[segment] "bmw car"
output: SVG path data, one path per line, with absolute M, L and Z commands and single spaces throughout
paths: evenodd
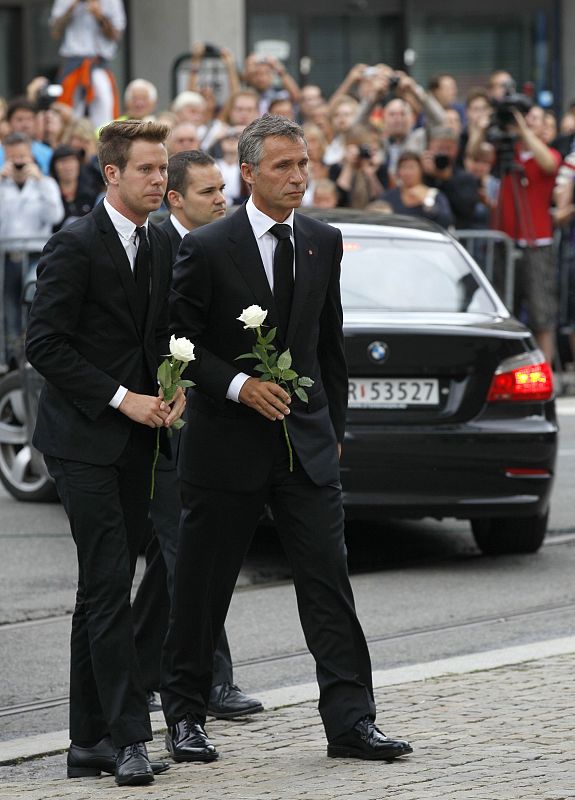
M 353 215 L 335 212 L 312 213 L 342 230 L 344 245 L 341 285 L 349 379 L 349 405 L 341 468 L 347 518 L 378 520 L 387 517 L 468 519 L 479 548 L 485 553 L 535 552 L 541 545 L 546 532 L 555 467 L 558 435 L 552 373 L 530 331 L 510 314 L 478 266 L 455 239 L 433 223 L 406 217 Z

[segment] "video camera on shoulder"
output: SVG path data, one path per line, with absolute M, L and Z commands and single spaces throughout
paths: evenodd
M 519 138 L 515 131 L 516 121 L 514 115 L 514 110 L 524 115 L 531 109 L 533 102 L 528 95 L 515 92 L 515 85 L 514 81 L 508 81 L 505 94 L 501 99 L 493 99 L 491 103 L 493 110 L 488 128 L 486 132 L 486 140 L 495 147 L 497 159 L 496 174 L 501 175 L 511 172 L 514 159 L 515 144 Z
M 491 100 L 493 111 L 489 127 L 489 131 L 493 130 L 498 132 L 503 135 L 508 134 L 509 126 L 515 125 L 514 111 L 517 111 L 524 116 L 531 108 L 534 102 L 525 94 L 516 92 L 514 81 L 508 81 L 506 86 L 505 95 L 500 99 L 495 99 Z

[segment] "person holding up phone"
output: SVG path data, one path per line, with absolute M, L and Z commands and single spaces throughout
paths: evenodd
M 26 240 L 32 235 L 48 239 L 52 232 L 52 228 L 64 218 L 64 210 L 58 185 L 54 179 L 43 174 L 32 155 L 32 140 L 24 133 L 11 132 L 4 140 L 5 161 L 0 170 L 0 240 L 22 239 Z M 5 329 L 8 361 L 13 356 L 21 333 L 20 297 L 22 290 L 23 254 L 14 241 L 14 249 L 7 252 L 5 260 L 4 292 L 5 312 Z M 28 253 L 29 263 L 36 264 L 39 253 Z

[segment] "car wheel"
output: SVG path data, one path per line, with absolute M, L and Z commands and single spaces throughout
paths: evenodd
M 485 555 L 521 554 L 534 553 L 540 548 L 546 535 L 549 512 L 548 509 L 544 514 L 523 518 L 500 518 L 471 520 L 472 531 L 476 544 Z
M 53 502 L 58 499 L 55 486 L 46 473 L 35 466 L 32 457 L 32 450 L 28 432 L 21 379 L 19 373 L 15 371 L 8 374 L 0 380 L 0 480 L 8 492 L 16 499 L 30 502 Z

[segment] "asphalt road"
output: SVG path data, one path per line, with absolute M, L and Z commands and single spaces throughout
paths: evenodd
M 544 548 L 535 556 L 484 558 L 477 552 L 467 523 L 452 521 L 395 522 L 352 529 L 348 538 L 351 572 L 358 610 L 368 636 L 374 668 L 379 669 L 565 635 L 573 634 L 575 546 L 574 484 L 575 458 L 575 399 L 559 400 L 561 429 L 560 450 L 549 532 Z M 68 679 L 68 640 L 76 577 L 75 551 L 68 532 L 67 521 L 60 506 L 21 504 L 0 492 L 0 676 L 0 740 L 67 727 L 67 706 L 59 699 L 66 696 Z M 228 629 L 236 671 L 236 682 L 250 692 L 314 680 L 314 665 L 304 646 L 287 565 L 271 531 L 258 535 L 241 574 L 228 619 Z M 52 699 L 56 705 L 51 708 L 7 715 L 7 707 Z

